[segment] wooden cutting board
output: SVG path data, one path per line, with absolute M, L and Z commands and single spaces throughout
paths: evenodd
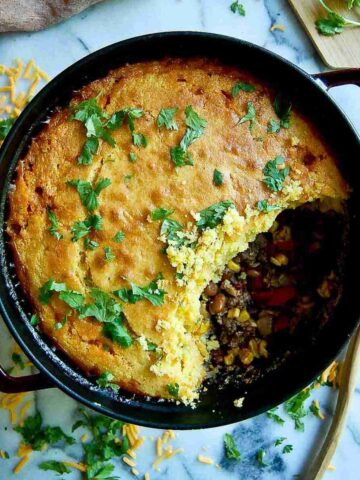
M 350 28 L 346 27 L 342 33 L 331 37 L 327 37 L 319 34 L 316 29 L 315 22 L 319 17 L 326 17 L 326 12 L 318 0 L 288 0 L 305 28 L 323 60 L 325 64 L 334 69 L 343 68 L 360 67 L 360 27 Z M 355 11 L 349 11 L 346 6 L 345 0 L 327 0 L 327 5 L 342 15 L 355 20 L 360 21 L 360 9 L 352 9 Z

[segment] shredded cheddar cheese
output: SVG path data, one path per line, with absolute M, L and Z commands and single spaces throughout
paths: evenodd
M 199 454 L 197 458 L 200 463 L 211 465 L 214 463 L 213 459 L 212 459 L 209 457 Z
M 81 463 L 74 462 L 70 461 L 63 461 L 64 464 L 70 467 L 80 471 L 82 472 L 86 472 L 86 468 L 87 469 L 85 464 Z
M 29 455 L 25 455 L 14 468 L 13 470 L 14 474 L 18 474 L 29 460 L 30 459 Z

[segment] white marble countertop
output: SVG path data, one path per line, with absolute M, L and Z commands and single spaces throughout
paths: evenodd
M 108 0 L 63 23 L 42 32 L 7 34 L 0 35 L 0 63 L 10 64 L 12 59 L 19 56 L 25 61 L 33 57 L 42 69 L 52 77 L 78 59 L 108 44 L 127 38 L 151 32 L 177 30 L 197 30 L 221 33 L 248 40 L 276 52 L 309 72 L 320 71 L 324 67 L 285 0 L 242 0 L 247 12 L 245 18 L 232 14 L 229 9 L 230 0 Z M 287 480 L 302 477 L 304 466 L 316 453 L 331 421 L 336 395 L 331 389 L 324 387 L 313 393 L 312 398 L 318 398 L 327 419 L 323 421 L 309 415 L 305 420 L 305 433 L 300 433 L 294 430 L 292 422 L 289 418 L 284 426 L 279 426 L 263 415 L 235 425 L 203 431 L 179 432 L 173 444 L 183 448 L 184 452 L 163 464 L 158 472 L 152 471 L 151 464 L 154 458 L 154 445 L 149 436 L 158 437 L 162 431 L 142 428 L 142 432 L 148 439 L 139 451 L 137 463 L 141 479 L 144 471 L 150 470 L 152 480 L 168 479 L 175 480 L 191 479 L 202 480 L 208 479 L 227 480 L 243 479 L 254 480 Z M 63 451 L 53 448 L 41 453 L 34 453 L 25 468 L 16 476 L 10 472 L 19 459 L 14 457 L 19 441 L 19 435 L 10 428 L 7 411 L 0 410 L 0 448 L 10 453 L 10 460 L 0 459 L 0 480 L 20 479 L 24 480 L 60 478 L 55 473 L 38 470 L 38 464 L 45 459 L 81 459 L 81 448 L 79 444 L 68 447 Z M 345 431 L 333 461 L 336 470 L 327 472 L 324 479 L 359 480 L 360 436 L 360 383 L 355 392 Z M 34 399 L 30 412 L 39 409 L 46 423 L 62 426 L 65 431 L 70 432 L 79 405 L 57 389 L 52 389 L 27 396 Z M 353 86 L 334 88 L 331 94 L 352 120 L 356 128 L 360 131 L 360 90 Z M 224 457 L 223 446 L 223 435 L 226 431 L 233 433 L 242 455 L 242 461 L 237 463 L 228 462 Z M 0 362 L 7 367 L 13 346 L 4 327 L 0 322 Z M 279 449 L 273 446 L 274 440 L 280 436 L 287 437 L 286 443 L 294 445 L 293 453 L 283 455 Z M 270 466 L 260 469 L 253 458 L 260 447 L 267 451 L 266 460 Z M 199 453 L 212 457 L 222 468 L 200 464 L 196 459 Z M 135 478 L 126 466 L 118 463 L 116 473 L 122 479 Z M 284 24 L 286 32 L 271 32 L 270 27 L 274 22 Z M 80 474 L 76 471 L 63 477 L 69 480 L 80 479 Z

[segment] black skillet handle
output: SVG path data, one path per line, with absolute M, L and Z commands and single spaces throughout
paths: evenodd
M 42 374 L 37 374 L 19 377 L 15 377 L 8 375 L 0 366 L 0 392 L 7 393 L 15 393 L 26 392 L 44 389 L 49 388 L 53 386 Z
M 327 89 L 337 86 L 349 84 L 353 84 L 360 87 L 360 68 L 351 68 L 347 69 L 344 69 L 313 74 L 311 78 L 318 79 L 323 82 Z

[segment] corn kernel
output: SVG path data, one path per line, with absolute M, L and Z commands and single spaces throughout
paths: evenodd
M 329 282 L 325 279 L 317 290 L 318 294 L 323 298 L 330 298 L 331 294 L 329 286 Z
M 228 364 L 228 366 L 233 364 L 234 362 L 234 354 L 233 352 L 229 352 L 224 358 L 224 361 L 227 366 Z
M 234 272 L 237 273 L 240 271 L 240 265 L 239 265 L 232 260 L 230 260 L 227 264 L 228 268 Z
M 229 318 L 238 318 L 240 315 L 240 309 L 238 308 L 233 308 L 229 310 L 227 316 Z
M 240 322 L 245 322 L 249 320 L 250 319 L 250 315 L 246 309 L 240 312 L 239 319 Z
M 255 358 L 259 358 L 259 349 L 257 341 L 255 339 L 251 339 L 249 342 L 249 346 L 252 353 Z
M 288 264 L 288 257 L 283 254 L 280 253 L 270 258 L 270 262 L 276 266 L 283 266 Z
M 249 349 L 245 348 L 241 349 L 240 348 L 239 355 L 241 361 L 244 365 L 248 365 L 251 364 L 254 358 L 253 354 L 252 353 Z
M 265 358 L 268 358 L 269 355 L 267 349 L 266 350 L 267 342 L 265 340 L 261 340 L 258 345 L 260 357 L 261 356 Z

